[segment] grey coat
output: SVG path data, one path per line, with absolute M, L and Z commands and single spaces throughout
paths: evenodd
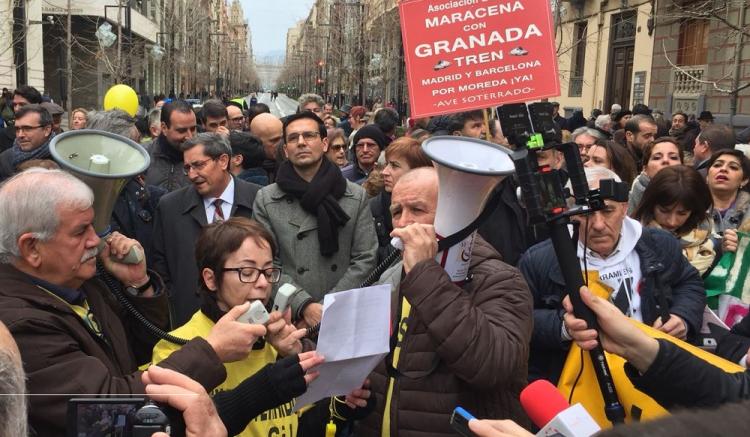
M 195 258 L 195 245 L 201 229 L 208 224 L 202 197 L 191 185 L 164 195 L 159 202 L 155 216 L 153 236 L 154 269 L 161 275 L 170 292 L 169 296 L 173 327 L 181 326 L 198 310 L 200 303 L 198 288 L 198 271 Z M 252 206 L 260 186 L 234 178 L 235 188 L 231 216 L 252 218 Z
M 345 290 L 358 287 L 375 267 L 376 259 L 377 241 L 367 195 L 363 188 L 347 180 L 346 192 L 339 201 L 339 205 L 350 218 L 344 227 L 339 229 L 339 251 L 327 259 L 320 254 L 317 232 L 317 220 L 315 216 L 303 210 L 298 200 L 282 191 L 276 183 L 262 188 L 257 194 L 253 208 L 253 217 L 267 228 L 274 237 L 278 250 L 276 261 L 283 270 L 282 277 L 279 283 L 293 283 L 299 290 L 290 301 L 293 313 L 298 317 L 302 304 L 310 298 L 319 303 L 328 292 Z

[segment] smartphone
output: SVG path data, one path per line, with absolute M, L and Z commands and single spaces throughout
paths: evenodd
M 475 417 L 464 409 L 460 407 L 456 407 L 453 412 L 450 418 L 450 423 L 453 429 L 459 434 L 465 437 L 477 437 L 469 428 L 468 424 L 471 419 L 475 419 Z
M 136 437 L 153 434 L 158 431 L 169 431 L 169 425 L 163 421 L 141 420 L 139 414 L 147 404 L 146 398 L 140 397 L 118 398 L 74 398 L 68 401 L 67 420 L 67 436 L 72 437 L 102 435 L 114 435 L 126 437 Z

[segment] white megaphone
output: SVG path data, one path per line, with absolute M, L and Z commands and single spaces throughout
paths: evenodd
M 505 177 L 514 173 L 514 164 L 510 157 L 511 151 L 495 144 L 477 139 L 455 136 L 435 136 L 424 141 L 422 147 L 424 151 L 434 162 L 437 170 L 439 182 L 438 202 L 434 224 L 438 240 L 447 237 L 465 228 L 479 216 L 495 186 Z M 459 243 L 436 255 L 436 259 L 454 282 L 463 282 L 467 277 L 476 230 Z
M 124 187 L 131 178 L 146 171 L 150 163 L 149 154 L 143 147 L 131 140 L 119 135 L 103 131 L 84 129 L 65 132 L 56 136 L 51 140 L 49 148 L 53 160 L 64 170 L 69 172 L 88 185 L 94 193 L 94 228 L 102 240 L 100 247 L 104 244 L 104 238 L 111 232 L 110 227 L 111 215 L 117 198 Z M 135 264 L 143 260 L 143 254 L 132 250 L 121 262 Z

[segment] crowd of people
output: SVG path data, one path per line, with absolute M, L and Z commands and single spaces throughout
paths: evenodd
M 588 350 L 599 340 L 606 350 L 628 359 L 634 383 L 666 407 L 716 406 L 750 397 L 749 378 L 706 369 L 669 343 L 645 336 L 622 320 L 634 319 L 684 341 L 696 341 L 707 302 L 705 282 L 725 253 L 744 251 L 743 232 L 750 230 L 750 160 L 735 146 L 741 136 L 703 111 L 695 122 L 683 112 L 666 119 L 643 105 L 595 114 L 587 121 L 579 111 L 569 118 L 554 114 L 563 141 L 576 143 L 591 190 L 610 179 L 630 186 L 629 200 L 606 199 L 602 209 L 575 219 L 579 262 L 609 294 L 608 301 L 580 292 L 599 317 L 600 336 L 573 315 L 559 263 L 544 227 L 532 223 L 516 193 L 520 182 L 508 176 L 494 189 L 500 200 L 478 231 L 466 280 L 455 284 L 435 259 L 438 248 L 434 225 L 438 199 L 438 174 L 420 144 L 436 134 L 484 139 L 511 149 L 498 120 L 478 110 L 403 122 L 393 107 L 335 106 L 314 93 L 301 95 L 297 113 L 279 119 L 259 102 L 206 100 L 199 109 L 180 99 L 159 100 L 135 118 L 120 110 L 75 109 L 70 128 L 108 131 L 144 145 L 151 159 L 148 170 L 128 181 L 114 203 L 110 235 L 102 239 L 92 228 L 94 196 L 87 184 L 59 169 L 50 152 L 50 142 L 61 133 L 62 107 L 44 102 L 39 91 L 25 85 L 3 96 L 13 113 L 0 109 L 7 124 L 0 134 L 0 319 L 9 332 L 0 329 L 0 362 L 7 353 L 11 369 L 0 374 L 4 388 L 33 395 L 15 407 L 26 420 L 7 422 L 11 434 L 61 435 L 65 432 L 67 403 L 72 394 L 125 395 L 144 393 L 183 411 L 188 435 L 324 435 L 329 420 L 337 424 L 336 435 L 453 435 L 448 417 L 458 405 L 484 419 L 470 423 L 477 436 L 522 435 L 533 428 L 519 402 L 520 391 L 536 378 L 557 382 L 572 343 Z M 294 412 L 295 400 L 317 376 L 315 368 L 323 362 L 306 330 L 320 323 L 326 294 L 359 287 L 397 249 L 402 256 L 377 279 L 392 288 L 391 352 L 358 388 Z M 716 353 L 747 368 L 750 343 L 750 317 L 721 339 Z M 255 300 L 268 307 L 281 284 L 295 287 L 288 312 L 273 312 L 265 325 L 237 321 Z M 564 154 L 552 149 L 537 152 L 538 166 L 566 173 Z M 132 249 L 144 255 L 138 265 L 119 263 Z M 689 384 L 690 371 L 703 372 L 712 383 Z M 667 360 L 692 363 L 676 369 L 665 364 Z M 129 311 L 134 308 L 151 324 L 151 329 Z M 391 246 L 393 236 L 402 239 L 403 250 Z M 168 394 L 194 393 L 189 399 Z

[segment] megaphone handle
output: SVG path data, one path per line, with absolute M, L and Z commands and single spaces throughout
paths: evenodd
M 404 250 L 404 246 L 402 240 L 398 237 L 393 237 L 390 242 L 391 246 L 392 246 L 398 250 L 402 251 Z
M 143 261 L 144 257 L 143 253 L 135 246 L 130 248 L 130 250 L 126 256 L 121 259 L 114 256 L 110 254 L 110 259 L 116 262 L 126 264 L 138 264 Z M 105 238 L 101 238 L 100 242 L 98 247 L 100 252 L 101 252 L 106 244 Z

